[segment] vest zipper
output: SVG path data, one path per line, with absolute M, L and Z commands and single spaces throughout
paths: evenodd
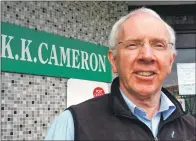
M 152 140 L 158 141 L 158 137 L 154 137 L 153 133 L 152 132 L 147 125 L 142 122 L 136 118 L 133 118 L 126 115 L 115 114 L 116 116 L 120 116 L 134 120 L 136 120 L 140 122 L 142 124 L 143 124 L 146 129 L 149 133 L 150 135 L 151 133 Z M 158 135 L 158 134 L 157 133 L 157 135 Z

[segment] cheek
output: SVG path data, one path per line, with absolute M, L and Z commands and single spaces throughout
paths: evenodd
M 117 68 L 119 73 L 124 76 L 127 77 L 130 75 L 134 67 L 134 60 L 135 60 L 133 55 L 127 54 L 129 53 L 122 53 L 124 54 L 120 54 L 119 58 L 118 56 L 117 64 Z
M 118 62 L 119 66 L 124 67 L 121 69 L 129 69 L 130 67 L 131 66 L 132 66 L 133 59 L 130 54 L 126 53 L 122 53 L 119 57 L 119 58 Z
M 172 64 L 168 64 L 167 74 L 170 74 L 172 69 Z
M 161 59 L 160 64 L 162 65 L 160 65 L 162 73 L 165 73 L 163 74 L 167 75 L 171 73 L 172 66 L 172 64 L 170 60 L 171 59 L 167 59 L 165 58 L 169 58 L 169 56 L 165 56 L 165 57 Z

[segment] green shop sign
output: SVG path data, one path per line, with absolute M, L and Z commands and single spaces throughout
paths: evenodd
M 111 67 L 109 62 L 107 58 L 107 54 L 108 48 L 104 46 L 101 46 L 90 43 L 51 34 L 30 29 L 6 23 L 1 22 L 1 70 L 3 71 L 21 73 L 25 73 L 39 75 L 52 76 L 56 77 L 73 78 L 98 81 L 107 82 L 111 82 Z

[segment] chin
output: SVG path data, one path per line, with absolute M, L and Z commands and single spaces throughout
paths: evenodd
M 141 87 L 137 86 L 139 87 L 135 89 L 135 92 L 140 95 L 143 96 L 149 96 L 154 94 L 157 93 L 157 89 L 156 89 L 153 87 L 148 86 L 144 87 L 145 86 Z
M 143 97 L 147 96 L 147 97 L 152 95 L 154 92 L 155 91 L 140 91 L 138 94 L 141 96 L 145 96 Z

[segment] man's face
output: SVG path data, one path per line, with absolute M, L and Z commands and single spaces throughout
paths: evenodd
M 122 91 L 126 94 L 131 94 L 142 97 L 147 97 L 160 91 L 163 82 L 166 77 L 171 71 L 172 66 L 175 56 L 171 52 L 171 47 L 172 46 L 168 45 L 169 41 L 169 35 L 167 30 L 163 23 L 159 20 L 145 13 L 141 13 L 131 17 L 122 24 L 120 31 L 118 35 L 118 42 L 116 56 L 113 56 L 111 49 L 108 53 L 109 59 L 112 65 L 113 72 L 118 73 L 120 80 L 120 87 Z M 150 44 L 154 43 L 159 45 L 159 41 L 160 43 L 164 43 L 169 47 L 164 50 L 157 48 L 152 48 Z M 133 50 L 128 45 L 132 46 L 132 41 L 135 47 L 135 42 L 139 43 L 143 42 L 143 46 L 139 49 Z

